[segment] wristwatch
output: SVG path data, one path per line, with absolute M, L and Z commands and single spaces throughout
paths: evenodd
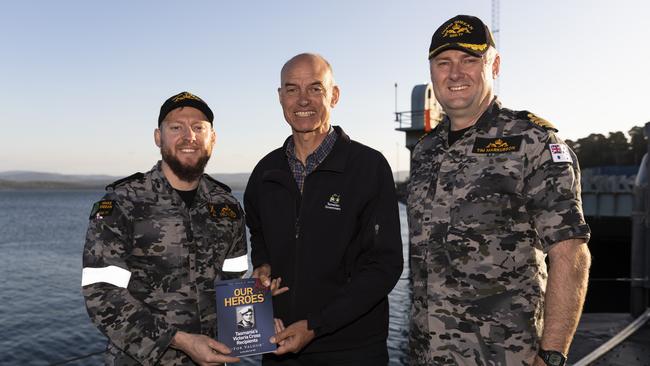
M 564 366 L 567 359 L 565 355 L 560 352 L 552 350 L 544 350 L 540 348 L 538 352 L 538 356 L 549 366 Z

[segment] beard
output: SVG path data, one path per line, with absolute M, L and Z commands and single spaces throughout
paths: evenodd
M 171 148 L 167 148 L 161 147 L 160 149 L 163 161 L 167 164 L 175 175 L 181 180 L 187 182 L 193 182 L 200 178 L 200 177 L 204 172 L 205 167 L 210 158 L 210 153 L 204 151 L 204 155 L 200 157 L 194 165 L 185 165 L 177 159 L 177 157 L 172 153 Z

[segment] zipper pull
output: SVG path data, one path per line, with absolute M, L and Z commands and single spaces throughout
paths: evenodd
M 295 227 L 295 238 L 298 239 L 299 237 L 300 229 L 300 225 L 298 220 L 296 220 Z

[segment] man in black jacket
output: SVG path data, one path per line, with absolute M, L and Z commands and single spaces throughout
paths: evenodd
M 388 332 L 388 294 L 399 279 L 403 265 L 398 209 L 391 169 L 381 153 L 353 141 L 338 126 L 330 127 L 330 112 L 339 99 L 339 89 L 334 83 L 331 67 L 321 55 L 301 54 L 289 60 L 282 69 L 279 96 L 285 118 L 292 130 L 284 145 L 265 156 L 254 169 L 246 189 L 244 200 L 251 240 L 254 275 L 269 284 L 272 278 L 282 280 L 289 290 L 274 297 L 274 311 L 279 332 L 272 340 L 280 346 L 274 354 L 265 355 L 263 365 L 386 365 L 388 361 L 386 341 Z

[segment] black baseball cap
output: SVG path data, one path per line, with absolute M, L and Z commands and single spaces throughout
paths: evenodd
M 191 93 L 185 91 L 171 97 L 165 101 L 161 107 L 158 119 L 158 126 L 160 127 L 161 123 L 167 115 L 168 113 L 177 108 L 182 107 L 192 107 L 198 109 L 206 116 L 208 121 L 212 124 L 214 117 L 213 113 L 205 101 L 204 101 L 199 97 Z
M 490 45 L 495 47 L 494 39 L 488 27 L 477 17 L 466 15 L 457 15 L 442 24 L 435 32 L 432 37 L 428 57 L 429 60 L 445 50 L 452 49 L 463 51 L 473 55 L 479 57 L 486 53 Z

